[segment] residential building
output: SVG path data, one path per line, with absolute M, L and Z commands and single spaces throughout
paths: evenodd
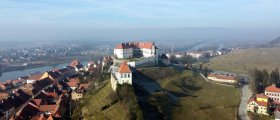
M 274 102 L 278 102 L 279 104 L 280 100 L 280 88 L 276 87 L 275 83 L 274 85 L 272 85 L 268 87 L 265 88 L 265 95 L 272 99 Z
M 83 96 L 83 94 L 79 92 L 73 91 L 72 90 L 71 96 L 72 100 L 78 100 L 82 98 Z
M 214 81 L 219 82 L 231 83 L 235 83 L 236 81 L 236 80 L 234 76 L 235 75 L 223 75 L 211 73 L 212 74 L 208 74 L 207 78 Z
M 135 58 L 139 58 L 143 57 L 145 58 L 152 57 L 156 57 L 157 55 L 157 49 L 154 43 L 155 42 L 129 42 L 127 43 L 122 43 L 116 46 L 114 50 L 114 54 L 117 58 L 122 59 Z
M 194 57 L 192 58 L 197 58 L 197 59 L 201 58 L 204 54 L 203 52 L 187 52 L 187 55 Z
M 30 75 L 28 79 L 26 80 L 28 85 L 29 84 L 36 82 L 35 81 L 41 80 L 48 77 L 48 73 L 46 72 L 43 73 Z
M 247 106 L 247 111 L 248 111 L 259 114 L 268 115 L 268 108 L 270 103 L 269 102 L 269 97 L 265 95 L 261 94 L 256 94 L 255 96 L 249 99 Z
M 118 84 L 123 84 L 125 83 L 132 84 L 132 73 L 127 63 L 125 62 L 123 62 L 120 67 L 118 72 L 115 72 L 115 75 L 117 79 Z

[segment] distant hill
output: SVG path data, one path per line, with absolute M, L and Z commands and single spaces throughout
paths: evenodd
M 277 38 L 269 42 L 269 44 L 273 47 L 279 47 L 280 45 L 280 37 Z
M 263 47 L 280 47 L 280 37 L 278 37 L 274 39 L 265 43 L 262 45 L 260 46 Z

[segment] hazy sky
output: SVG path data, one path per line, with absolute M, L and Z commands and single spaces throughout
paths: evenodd
M 130 30 L 142 30 L 148 29 L 153 32 L 151 29 L 158 30 L 169 30 L 181 28 L 198 29 L 220 28 L 230 30 L 229 34 L 233 36 L 232 31 L 237 35 L 239 30 L 249 31 L 255 34 L 250 30 L 258 31 L 254 33 L 262 33 L 269 38 L 276 37 L 279 32 L 270 33 L 280 28 L 280 0 L 0 0 L 0 40 L 16 40 L 20 39 L 29 40 L 40 40 L 55 39 L 59 40 L 72 39 L 82 39 L 103 38 L 102 35 L 111 34 L 115 37 L 126 35 L 130 36 Z M 119 31 L 124 30 L 121 34 L 115 33 Z M 140 34 L 137 36 L 144 36 L 147 34 Z M 134 35 L 138 32 L 134 31 Z M 215 38 L 219 38 L 218 34 Z

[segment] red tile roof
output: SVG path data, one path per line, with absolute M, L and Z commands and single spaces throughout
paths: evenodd
M 274 85 L 272 85 L 270 86 L 265 88 L 265 91 L 268 92 L 273 92 L 280 93 L 280 88 L 278 88 Z
M 82 83 L 84 84 L 80 84 L 79 89 L 83 89 L 81 88 L 85 89 L 89 89 L 88 88 L 90 84 L 88 83 Z
M 260 106 L 267 107 L 268 106 L 268 102 L 258 101 L 254 101 Z
M 78 60 L 74 60 L 68 65 L 74 67 L 81 64 Z
M 31 99 L 33 100 L 29 101 L 37 106 L 40 106 L 42 102 L 42 99 Z
M 115 49 L 122 49 L 137 48 L 143 48 L 152 49 L 152 46 L 155 44 L 152 42 L 129 42 L 127 43 L 123 43 L 116 46 Z
M 256 94 L 256 98 L 263 98 L 268 99 L 268 96 L 267 96 L 263 94 Z
M 55 104 L 53 105 L 41 105 L 39 108 L 40 111 L 43 112 L 56 112 L 56 111 L 58 107 L 59 106 Z
M 216 77 L 217 79 L 230 80 L 235 80 L 234 76 L 226 75 L 219 75 L 211 73 L 211 74 L 208 75 L 208 77 Z
M 59 95 L 55 92 L 49 92 L 46 94 L 50 97 L 57 98 L 58 96 Z
M 131 71 L 129 67 L 126 62 L 123 62 L 121 66 L 120 67 L 119 73 L 131 73 Z
M 40 73 L 42 74 L 36 74 L 32 75 L 27 79 L 30 80 L 40 80 L 44 73 Z
M 70 87 L 78 87 L 78 82 L 66 82 L 66 84 Z

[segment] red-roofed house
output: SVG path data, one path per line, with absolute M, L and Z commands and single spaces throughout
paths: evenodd
M 269 97 L 265 95 L 261 94 L 256 94 L 256 96 L 249 99 L 247 106 L 247 111 L 253 112 L 259 114 L 268 115 L 267 111 L 269 104 Z
M 214 81 L 219 82 L 234 83 L 236 82 L 236 80 L 233 75 L 222 75 L 216 74 L 210 73 L 212 74 L 208 74 L 207 78 Z
M 127 63 L 125 62 L 123 62 L 120 67 L 118 72 L 115 73 L 117 74 L 115 74 L 117 78 L 118 83 L 121 84 L 125 83 L 132 84 L 132 73 Z
M 143 57 L 147 58 L 149 57 L 156 56 L 156 48 L 154 44 L 154 42 L 130 42 L 126 43 L 122 43 L 116 46 L 114 50 L 114 55 L 118 58 L 124 59 L 127 58 L 139 57 Z
M 70 81 L 72 82 L 66 82 L 67 85 L 73 90 L 75 90 L 78 86 L 78 82 L 73 81 L 75 82 Z
M 35 82 L 36 81 L 41 80 L 48 77 L 49 76 L 47 72 L 44 73 L 31 75 L 30 76 L 27 80 L 27 84 L 30 84 Z
M 59 107 L 59 105 L 55 104 L 51 105 L 41 105 L 38 109 L 42 112 L 48 115 L 54 115 L 57 111 Z
M 280 102 L 280 88 L 276 87 L 275 83 L 274 85 L 272 85 L 268 87 L 265 88 L 265 95 L 272 99 L 272 100 L 276 102 Z

